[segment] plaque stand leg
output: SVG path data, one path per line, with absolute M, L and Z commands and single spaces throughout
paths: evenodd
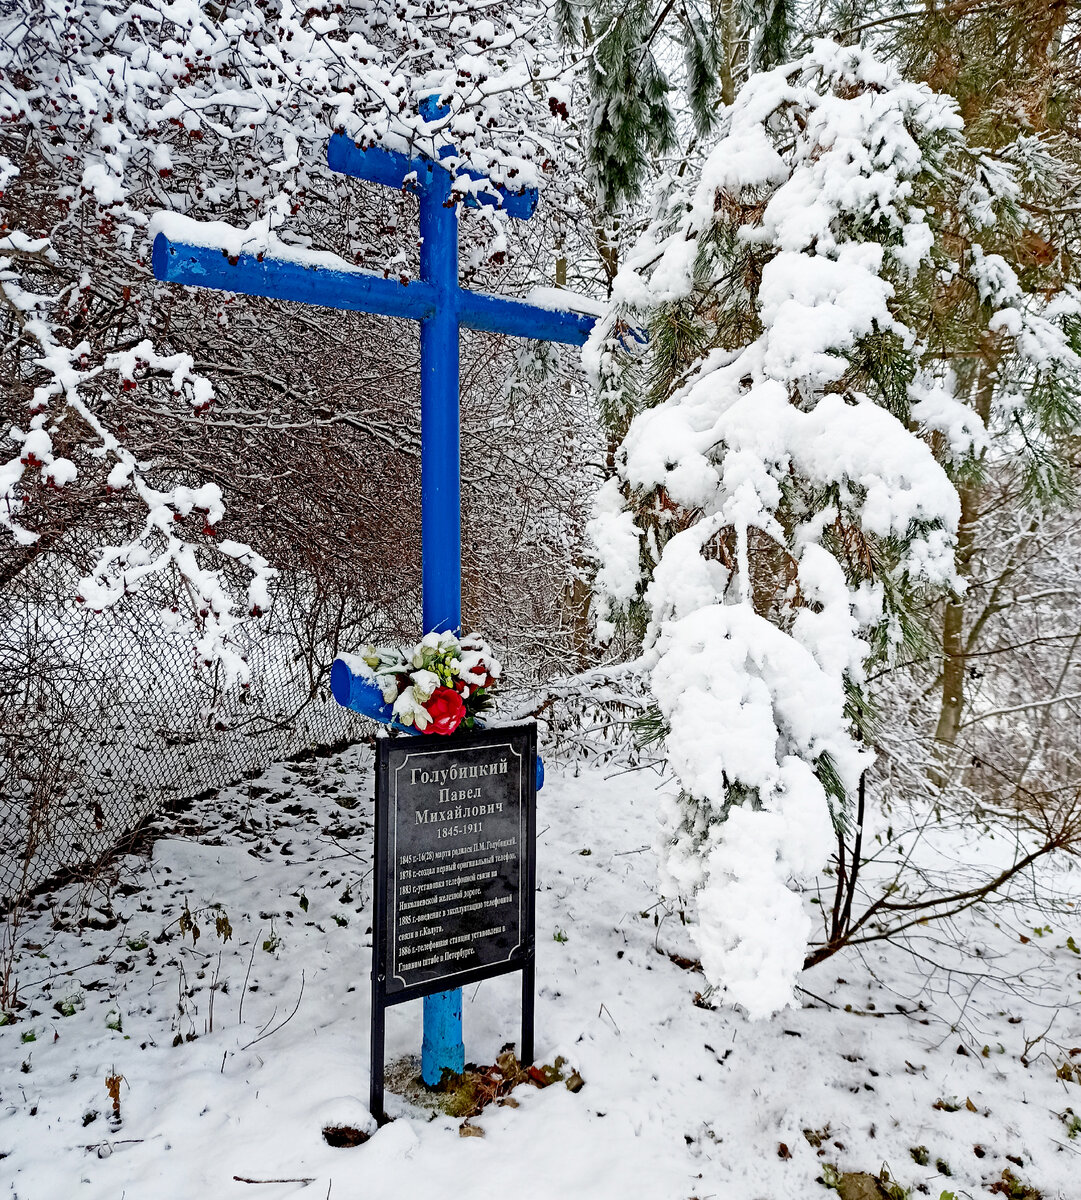
M 385 1003 L 377 979 L 373 977 L 371 1019 L 370 1062 L 370 1096 L 369 1111 L 380 1127 L 388 1122 L 384 1107 Z
M 535 959 L 531 954 L 522 969 L 522 1014 L 521 1059 L 522 1064 L 528 1066 L 534 1062 L 534 1010 L 535 988 Z

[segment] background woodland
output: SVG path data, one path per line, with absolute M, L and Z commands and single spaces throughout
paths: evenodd
M 924 84 L 964 121 L 951 148 L 929 147 L 914 188 L 942 256 L 898 295 L 923 357 L 917 365 L 883 340 L 862 343 L 841 383 L 889 404 L 922 370 L 945 379 L 987 433 L 956 455 L 950 430 L 930 428 L 900 401 L 889 410 L 933 455 L 959 496 L 950 584 L 897 592 L 891 636 L 875 646 L 844 719 L 865 764 L 839 789 L 830 860 L 799 885 L 819 898 L 822 923 L 808 936 L 807 964 L 879 938 L 949 940 L 950 914 L 1039 884 L 1034 863 L 1081 849 L 1081 338 L 1081 5 L 1017 0 L 865 5 L 714 0 L 434 5 L 376 1 L 298 8 L 279 0 L 232 3 L 2 0 L 0 13 L 0 559 L 0 782 L 9 964 L 18 940 L 17 902 L 46 867 L 88 870 L 155 805 L 224 783 L 205 765 L 255 706 L 283 736 L 241 764 L 358 732 L 294 716 L 309 703 L 323 704 L 333 654 L 373 639 L 413 641 L 419 616 L 419 439 L 416 329 L 389 320 L 167 287 L 152 280 L 145 227 L 160 208 L 245 227 L 405 277 L 417 272 L 416 201 L 329 175 L 320 157 L 335 128 L 392 145 L 429 146 L 414 101 L 434 90 L 453 104 L 447 136 L 471 162 L 542 186 L 539 214 L 527 225 L 470 213 L 463 220 L 464 284 L 511 295 L 558 284 L 611 304 L 583 371 L 574 354 L 476 334 L 462 343 L 464 621 L 496 644 L 520 684 L 507 709 L 541 718 L 556 756 L 647 764 L 664 759 L 673 721 L 639 665 L 652 614 L 646 591 L 668 541 L 703 514 L 620 474 L 621 451 L 635 419 L 679 396 L 709 353 L 748 347 L 763 331 L 757 288 L 764 259 L 693 274 L 682 296 L 626 303 L 619 272 L 674 234 L 749 82 L 815 51 L 818 38 L 867 52 L 906 85 Z M 121 785 L 99 775 L 127 696 L 146 671 L 158 678 L 154 700 L 133 721 L 198 750 L 176 779 L 130 788 L 115 820 L 107 807 Z M 975 821 L 1016 844 L 1012 867 L 965 884 L 914 866 L 909 849 L 930 829 Z M 597 490 L 613 479 L 641 534 L 639 576 L 619 595 L 593 585 L 604 562 L 587 533 Z M 795 618 L 791 570 L 772 545 L 750 538 L 756 616 L 786 630 Z M 994 319 L 1006 303 L 970 265 L 985 253 L 1008 265 L 1023 333 Z M 729 214 L 718 200 L 716 229 L 760 220 L 747 196 Z M 1053 326 L 1060 341 L 1050 359 L 1033 331 Z M 889 240 L 853 220 L 852 241 Z M 125 687 L 89 669 L 105 656 Z M 646 351 L 625 333 L 643 322 L 651 335 Z M 873 846 L 862 840 L 873 807 L 881 833 Z M 727 782 L 719 826 L 739 802 Z M 705 558 L 735 555 L 721 534 Z M 984 206 L 978 252 L 972 213 Z

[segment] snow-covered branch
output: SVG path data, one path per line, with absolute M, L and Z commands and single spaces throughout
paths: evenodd
M 54 544 L 44 532 L 79 509 L 94 517 L 80 544 L 86 567 L 77 594 L 90 609 L 105 609 L 154 580 L 167 580 L 193 626 L 199 664 L 221 662 L 234 677 L 247 669 L 232 643 L 237 623 L 267 609 L 274 572 L 255 548 L 216 533 L 228 499 L 220 484 L 199 479 L 148 433 L 148 421 L 210 429 L 240 428 L 213 389 L 217 363 L 199 370 L 160 321 L 159 298 L 168 294 L 148 280 L 152 220 L 224 221 L 279 253 L 329 257 L 305 230 L 305 211 L 328 203 L 343 213 L 342 241 L 363 226 L 348 202 L 350 184 L 325 169 L 326 144 L 340 130 L 362 143 L 436 155 L 450 143 L 456 150 L 444 162 L 516 188 L 543 185 L 557 158 L 556 120 L 540 78 L 544 8 L 476 2 L 434 12 L 425 4 L 375 0 L 348 7 L 239 0 L 217 15 L 194 0 L 31 0 L 0 17 L 0 308 L 7 384 L 0 437 L 0 537 L 16 542 L 26 563 Z M 385 439 L 383 423 L 354 411 L 311 420 L 352 422 Z M 418 102 L 435 93 L 449 108 L 449 116 L 428 123 Z M 504 252 L 503 218 L 493 214 L 487 228 Z M 460 174 L 462 194 L 482 185 Z M 277 428 L 305 428 L 292 414 Z M 230 301 L 216 301 L 223 322 Z M 233 366 L 239 388 L 246 368 Z

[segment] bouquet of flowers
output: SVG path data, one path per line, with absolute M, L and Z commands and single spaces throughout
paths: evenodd
M 419 731 L 448 735 L 460 728 L 473 729 L 477 719 L 490 705 L 490 694 L 501 674 L 501 665 L 484 639 L 474 634 L 460 638 L 450 633 L 429 633 L 410 649 L 404 650 L 372 645 L 364 647 L 358 656 L 371 672 L 373 680 L 381 689 L 385 703 L 393 705 L 393 719 L 403 726 L 413 726 Z

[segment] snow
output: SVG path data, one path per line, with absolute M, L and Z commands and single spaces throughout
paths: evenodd
M 526 300 L 533 305 L 553 312 L 572 311 L 594 316 L 602 316 L 608 307 L 605 303 L 595 298 L 560 287 L 547 287 L 535 286 L 527 293 Z
M 883 250 L 877 245 L 842 246 L 836 260 L 783 251 L 764 267 L 759 295 L 762 321 L 768 325 L 762 367 L 775 380 L 796 380 L 809 377 L 828 382 L 840 378 L 849 363 L 843 353 L 878 326 L 884 330 L 895 326 L 886 303 L 893 294 L 893 285 L 878 276 Z
M 123 201 L 126 193 L 121 177 L 110 169 L 105 162 L 91 162 L 84 171 L 82 179 L 82 187 L 87 191 L 93 193 L 99 205 L 109 207 Z
M 665 891 L 673 897 L 698 891 L 699 924 L 693 930 L 709 980 L 724 983 L 728 999 L 755 1017 L 768 1016 L 792 1002 L 792 985 L 803 957 L 808 927 L 805 921 L 792 919 L 791 880 L 806 884 L 825 863 L 835 839 L 829 816 L 829 798 L 808 764 L 828 753 L 848 787 L 853 789 L 867 760 L 842 734 L 844 695 L 839 676 L 824 671 L 807 648 L 744 605 L 712 605 L 662 625 L 650 685 L 670 729 L 666 748 L 670 767 L 699 804 L 693 828 L 678 811 L 669 813 L 660 847 Z M 732 788 L 754 791 L 764 812 L 731 805 Z
M 147 857 L 122 858 L 110 896 L 92 893 L 92 924 L 75 931 L 77 884 L 48 893 L 24 926 L 21 1020 L 0 1030 L 0 1149 L 11 1200 L 230 1197 L 378 1200 L 458 1191 L 476 1200 L 506 1196 L 509 1186 L 540 1200 L 685 1200 L 691 1196 L 746 1200 L 828 1197 L 817 1181 L 826 1167 L 877 1173 L 884 1162 L 903 1185 L 930 1195 L 983 1196 L 1007 1167 L 1050 1200 L 1076 1200 L 1081 1141 L 1068 1135 L 1068 1108 L 1081 1113 L 1081 1088 L 1054 1076 L 1067 1047 L 1079 1044 L 1077 958 L 1064 944 L 1071 923 L 1040 939 L 1031 935 L 1042 914 L 961 914 L 954 934 L 980 952 L 963 975 L 932 969 L 933 942 L 922 942 L 925 960 L 876 944 L 804 973 L 801 1004 L 768 1024 L 696 1004 L 706 979 L 668 956 L 694 956 L 677 908 L 657 900 L 646 847 L 655 833 L 657 796 L 671 797 L 675 785 L 649 772 L 616 775 L 551 770 L 539 799 L 537 1061 L 565 1054 L 586 1080 L 583 1090 L 517 1088 L 518 1108 L 492 1106 L 471 1121 L 485 1136 L 460 1138 L 456 1121 L 387 1091 L 391 1123 L 355 1149 L 331 1149 L 320 1137 L 324 1124 L 345 1122 L 367 1131 L 372 821 L 370 751 L 360 746 L 339 757 L 282 765 L 158 823 L 161 836 Z M 769 920 L 818 923 L 818 907 L 785 888 L 765 890 L 782 816 L 754 825 L 747 823 L 710 865 L 717 879 L 738 851 L 766 874 L 760 892 L 746 870 L 706 903 L 768 904 Z M 518 1035 L 518 978 L 510 975 L 464 992 L 467 1059 L 487 1063 Z M 388 1012 L 388 1063 L 393 1067 L 420 1050 L 420 1005 Z M 933 852 L 960 875 L 989 854 L 986 839 L 957 834 L 933 840 Z M 1045 991 L 988 988 L 992 970 L 1048 984 Z M 112 1122 L 104 1078 L 121 1074 L 121 1122 Z M 197 944 L 178 930 L 185 904 L 202 930 Z M 757 968 L 770 975 L 777 945 L 759 943 Z M 1057 1007 L 1061 1010 L 1048 1040 L 1026 1055 L 1026 1041 L 1042 1034 Z M 233 926 L 227 941 L 214 931 L 222 913 Z M 1057 880 L 1076 900 L 1077 873 Z M 711 944 L 703 952 L 731 961 L 727 947 Z M 235 1178 L 313 1181 L 246 1184 Z M 912 1160 L 920 1145 L 930 1152 L 925 1166 Z M 68 1017 L 53 1006 L 71 998 Z
M 976 411 L 956 398 L 953 378 L 938 381 L 928 373 L 921 373 L 909 388 L 912 401 L 911 416 L 925 432 L 943 434 L 951 461 L 961 461 L 980 454 L 989 448 L 989 438 L 985 425 Z
M 201 221 L 171 211 L 158 211 L 150 218 L 147 235 L 152 239 L 161 234 L 172 243 L 219 249 L 232 256 L 267 254 L 276 259 L 307 267 L 333 270 L 353 274 L 376 274 L 361 269 L 337 255 L 282 241 L 272 230 L 269 220 L 265 218 L 254 222 L 247 229 L 239 229 L 223 221 Z
M 42 468 L 42 476 L 45 481 L 55 487 L 65 487 L 76 479 L 78 472 L 74 463 L 67 459 L 54 457 L 48 466 Z
M 613 478 L 600 488 L 594 497 L 594 515 L 587 524 L 586 533 L 592 544 L 597 547 L 602 565 L 593 583 L 594 592 L 617 606 L 624 606 L 634 599 L 641 581 L 641 574 L 638 562 L 638 548 L 642 532 L 634 523 L 632 515 L 624 511 L 617 480 Z
M 735 809 L 726 823 L 725 837 L 712 848 L 707 863 L 708 884 L 697 897 L 701 923 L 698 939 L 703 966 L 708 978 L 724 980 L 728 994 L 742 1005 L 751 1019 L 768 1018 L 793 1003 L 791 979 L 799 974 L 811 925 L 799 896 L 788 888 L 783 852 L 793 832 L 778 814 Z
M 787 787 L 787 756 L 796 746 L 813 756 L 826 750 L 840 751 L 835 734 L 844 698 L 839 680 L 826 674 L 803 647 L 745 605 L 711 605 L 666 623 L 660 635 L 652 685 L 662 712 L 673 724 L 667 747 L 671 765 L 686 786 L 723 809 L 731 782 L 759 790 L 766 804 Z M 826 839 L 823 856 L 829 851 L 831 838 Z
M 661 867 L 670 888 L 698 894 L 698 943 L 706 972 L 744 1011 L 762 1016 L 790 1003 L 807 928 L 792 916 L 792 888 L 824 868 L 834 834 L 867 760 L 844 698 L 864 681 L 872 646 L 896 645 L 899 612 L 961 587 L 953 555 L 961 508 L 954 484 L 936 453 L 936 435 L 945 435 L 954 459 L 982 451 L 982 425 L 950 391 L 952 379 L 920 377 L 907 397 L 906 378 L 882 365 L 884 350 L 918 363 L 931 352 L 902 320 L 913 276 L 945 253 L 927 202 L 961 140 L 956 102 L 904 78 L 866 49 L 819 40 L 799 61 L 751 76 L 719 117 L 719 134 L 695 181 L 667 186 L 655 221 L 614 278 L 611 306 L 593 331 L 586 357 L 607 412 L 627 413 L 627 428 L 588 529 L 597 563 L 598 635 L 609 634 L 643 589 L 648 615 L 642 661 L 666 729 L 666 752 L 684 790 L 666 820 Z M 642 396 L 655 363 L 628 355 L 619 331 L 657 322 L 661 381 L 671 372 L 664 356 L 665 305 L 685 301 L 706 348 L 660 401 Z M 1065 364 L 1071 351 L 1058 324 L 1030 313 L 1017 335 L 1033 360 Z M 979 267 L 1001 292 L 1008 284 L 1001 261 L 987 255 Z

